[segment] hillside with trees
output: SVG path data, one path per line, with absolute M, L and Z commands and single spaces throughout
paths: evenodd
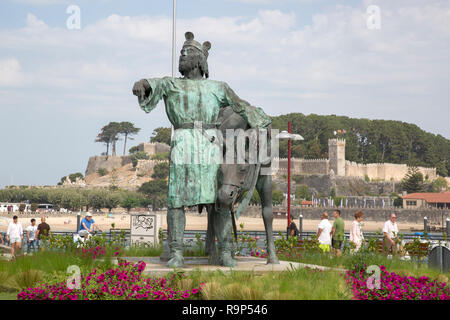
M 325 116 L 313 114 L 309 115 L 304 115 L 299 112 L 275 117 L 271 117 L 273 129 L 286 130 L 290 119 L 293 133 L 301 134 L 306 140 L 299 142 L 293 142 L 292 156 L 302 158 L 328 158 L 328 139 L 337 137 L 346 139 L 346 159 L 352 161 L 360 163 L 403 163 L 413 166 L 436 167 L 439 175 L 448 176 L 450 172 L 450 140 L 438 135 L 426 132 L 415 125 L 399 121 L 387 120 L 375 120 L 351 118 L 344 116 L 329 115 Z M 280 157 L 287 157 L 287 141 L 280 141 Z

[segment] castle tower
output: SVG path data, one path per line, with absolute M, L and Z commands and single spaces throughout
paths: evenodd
M 345 143 L 346 145 L 345 139 L 329 139 L 328 143 L 329 147 L 329 152 L 328 150 L 329 158 L 330 170 L 334 171 L 335 175 L 340 176 L 346 176 L 345 163 Z

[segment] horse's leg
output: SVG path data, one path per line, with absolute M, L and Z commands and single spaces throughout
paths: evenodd
M 237 261 L 233 259 L 232 255 L 233 247 L 232 222 L 230 209 L 222 208 L 215 211 L 214 224 L 214 228 L 218 241 L 218 245 L 219 261 L 220 265 L 228 267 L 234 267 L 237 265 Z
M 212 265 L 217 264 L 218 264 L 217 253 L 215 239 L 214 222 L 215 214 L 214 204 L 212 205 L 207 205 L 208 221 L 207 230 L 205 244 L 205 251 L 208 256 L 208 263 Z
M 256 187 L 261 200 L 262 210 L 262 214 L 266 233 L 268 258 L 267 261 L 268 264 L 279 264 L 278 258 L 276 254 L 273 235 L 273 220 L 272 197 L 272 179 L 270 175 L 259 175 Z

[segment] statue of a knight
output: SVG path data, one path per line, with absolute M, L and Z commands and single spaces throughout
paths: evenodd
M 160 100 L 164 99 L 167 115 L 175 130 L 171 142 L 171 156 L 168 189 L 168 207 L 167 220 L 169 235 L 168 239 L 170 251 L 167 267 L 180 267 L 184 265 L 183 252 L 183 240 L 185 228 L 185 217 L 184 208 L 200 205 L 210 205 L 216 202 L 218 186 L 218 172 L 223 155 L 218 135 L 218 119 L 220 108 L 229 106 L 246 120 L 251 128 L 267 128 L 271 122 L 270 118 L 259 108 L 253 107 L 247 102 L 239 98 L 226 83 L 218 81 L 208 80 L 209 75 L 207 59 L 211 44 L 207 42 L 201 44 L 195 40 L 192 32 L 186 32 L 186 40 L 182 49 L 179 61 L 179 70 L 183 77 L 178 79 L 170 77 L 143 79 L 135 83 L 132 93 L 137 96 L 140 107 L 148 113 L 154 109 Z M 225 266 L 232 259 L 231 250 L 232 244 L 228 243 L 232 238 L 228 237 L 226 240 L 218 239 L 218 253 Z M 232 219 L 228 214 L 224 219 Z M 224 232 L 231 234 L 231 229 Z

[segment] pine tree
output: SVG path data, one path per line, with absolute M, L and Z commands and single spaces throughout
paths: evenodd
M 424 186 L 423 182 L 424 178 L 422 173 L 421 173 L 417 167 L 409 167 L 408 171 L 404 178 L 403 177 L 402 184 L 403 190 L 407 191 L 409 193 L 421 192 L 424 190 Z

